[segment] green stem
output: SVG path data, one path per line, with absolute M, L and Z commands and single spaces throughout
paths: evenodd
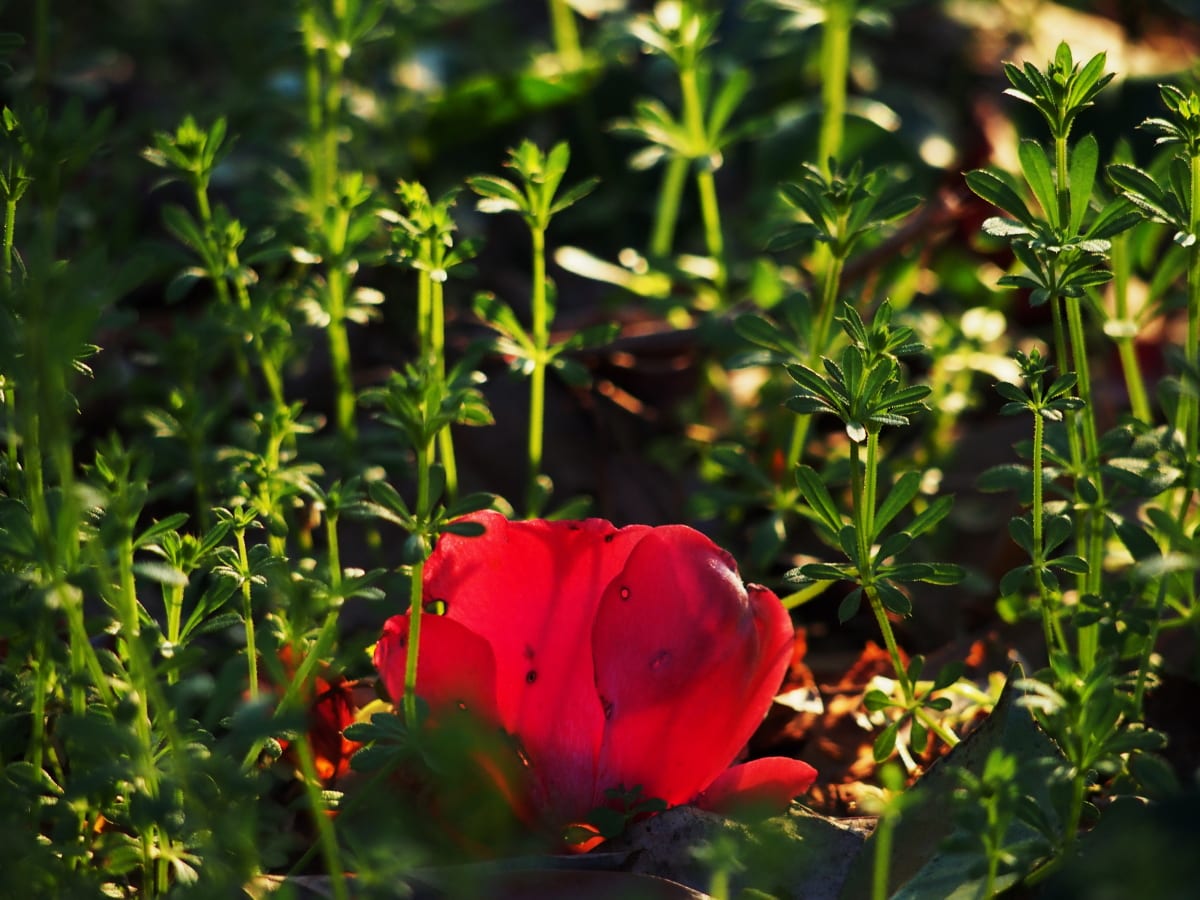
M 241 573 L 241 590 L 243 601 L 243 614 L 246 639 L 248 682 L 248 694 L 252 703 L 258 700 L 259 692 L 257 650 L 248 554 L 244 530 L 236 530 L 235 535 L 238 550 Z
M 45 744 L 45 719 L 46 699 L 49 692 L 49 678 L 51 661 L 46 649 L 45 626 L 43 620 L 39 619 L 36 625 L 36 634 L 34 642 L 34 655 L 32 661 L 35 673 L 35 691 L 31 706 L 32 729 L 27 757 L 36 772 L 43 768 Z
M 445 385 L 446 379 L 445 336 L 445 309 L 443 283 L 430 279 L 431 287 L 430 307 L 431 323 L 431 341 L 432 355 L 436 362 L 438 379 Z M 451 501 L 457 497 L 458 490 L 457 471 L 452 433 L 449 424 L 439 431 L 437 439 L 438 455 L 444 469 L 446 495 Z M 439 252 L 439 266 L 442 260 Z
M 826 244 L 822 243 L 817 249 L 813 264 L 824 273 L 818 317 L 813 333 L 809 337 L 809 352 L 806 365 L 815 369 L 828 350 L 829 336 L 835 315 L 845 258 L 832 255 Z M 795 421 L 788 447 L 786 471 L 792 471 L 802 456 L 812 415 L 798 415 Z
M 15 222 L 17 205 L 17 199 L 11 195 L 6 198 L 5 207 L 2 240 L 2 249 L 0 249 L 0 262 L 3 274 L 2 286 L 6 295 L 12 290 L 12 276 L 14 265 Z
M 875 845 L 872 876 L 872 900 L 887 900 L 889 893 L 888 889 L 890 862 L 892 855 L 892 841 L 895 827 L 894 814 L 886 811 L 879 818 L 874 837 Z
M 1072 782 L 1072 793 L 1062 848 L 1058 854 L 1059 858 L 1065 858 L 1077 837 L 1082 816 L 1082 811 L 1086 796 L 1087 780 L 1086 771 L 1077 767 Z
M 329 878 L 329 886 L 335 900 L 347 900 L 350 896 L 347 888 L 344 868 L 332 820 L 326 814 L 326 805 L 320 791 L 320 780 L 316 770 L 312 749 L 307 735 L 302 735 L 294 744 L 302 775 L 302 780 L 318 842 Z
M 830 160 L 839 158 L 842 151 L 849 65 L 850 38 L 855 4 L 854 0 L 828 0 L 824 5 L 826 16 L 823 27 L 820 52 L 821 72 L 822 115 L 818 137 L 817 164 L 827 178 L 830 174 Z
M 695 66 L 689 66 L 680 70 L 679 75 L 684 123 L 692 149 L 693 157 L 691 161 L 696 167 L 696 180 L 707 251 L 717 265 L 716 285 L 719 291 L 724 292 L 726 277 L 724 247 L 714 173 L 701 157 L 711 153 L 716 149 L 710 147 L 703 119 L 703 110 Z
M 1161 627 L 1166 599 L 1169 575 L 1162 575 L 1159 579 L 1153 616 L 1150 622 L 1149 633 L 1144 640 L 1143 648 L 1140 654 L 1135 687 L 1133 709 L 1138 719 L 1142 719 L 1145 694 L 1151 669 L 1151 660 Z
M 871 541 L 873 530 L 875 493 L 877 480 L 877 462 L 878 432 L 868 431 L 866 465 L 861 464 L 858 442 L 851 441 L 852 500 L 861 583 L 891 659 L 906 705 L 912 708 L 915 694 L 900 653 L 886 610 L 875 586 L 874 563 L 871 557 Z
M 583 55 L 573 9 L 563 0 L 549 0 L 549 10 L 555 47 L 562 68 L 567 71 L 575 71 L 581 68 L 583 63 Z
M 1190 247 L 1187 279 L 1188 291 L 1188 307 L 1187 336 L 1184 342 L 1184 354 L 1187 367 L 1192 372 L 1197 372 L 1200 367 L 1200 286 L 1200 244 Z M 1192 390 L 1185 390 L 1180 398 L 1177 429 L 1182 433 L 1185 449 L 1185 458 L 1195 465 L 1200 457 L 1200 399 L 1194 391 L 1200 390 L 1200 385 L 1192 385 Z M 1191 235 L 1200 234 L 1200 156 L 1192 156 L 1190 160 L 1191 188 L 1189 227 Z M 1178 518 L 1181 524 L 1186 523 L 1196 489 L 1194 473 L 1183 492 Z M 1188 592 L 1194 596 L 1194 587 Z
M 682 199 L 682 195 L 691 161 L 683 156 L 672 156 L 667 164 L 660 186 L 650 246 L 651 255 L 658 258 L 667 257 L 672 251 L 674 234 Z
M 410 615 L 403 701 L 403 711 L 406 724 L 409 729 L 414 729 L 419 725 L 416 695 L 421 626 L 423 611 L 423 560 L 413 563 L 410 579 Z M 429 519 L 429 477 L 432 446 L 429 441 L 423 446 L 417 448 L 417 499 L 416 506 L 417 528 L 427 530 Z
M 323 99 L 324 103 L 321 123 L 323 179 L 327 206 L 336 183 L 339 164 L 339 129 L 343 97 L 341 81 L 343 76 L 345 62 L 350 48 L 339 41 L 334 46 L 326 47 L 323 56 L 326 64 Z M 347 9 L 347 0 L 333 0 L 331 14 L 341 33 L 345 32 Z
M 1124 333 L 1115 338 L 1133 416 L 1143 423 L 1149 424 L 1153 419 L 1143 376 L 1136 352 L 1135 335 Z M 1131 267 L 1128 232 L 1112 238 L 1111 261 L 1116 318 L 1123 328 L 1131 321 L 1128 294 Z
M 944 726 L 923 707 L 917 706 L 914 710 L 914 717 L 932 732 L 950 748 L 957 746 L 961 740 L 956 734 Z
M 1032 561 L 1032 569 L 1038 597 L 1043 627 L 1045 645 L 1048 653 L 1057 643 L 1055 636 L 1057 629 L 1056 615 L 1052 615 L 1050 594 L 1045 584 L 1043 572 L 1045 562 L 1044 539 L 1044 469 L 1043 465 L 1044 445 L 1044 420 L 1040 412 L 1035 409 L 1032 457 L 1032 496 L 1031 515 L 1034 557 Z
M 549 331 L 545 257 L 545 228 L 536 226 L 531 227 L 533 276 L 532 291 L 532 328 L 531 337 L 534 344 L 534 364 L 531 376 L 528 454 L 527 509 L 529 516 L 536 516 L 539 511 L 536 507 L 539 491 L 537 482 L 542 470 L 544 431 L 546 369 Z
M 353 446 L 357 435 L 355 419 L 355 394 L 353 385 L 349 339 L 346 325 L 345 306 L 347 290 L 347 275 L 340 261 L 332 261 L 328 273 L 328 304 L 327 309 L 330 319 L 327 329 L 331 366 L 336 396 L 336 423 L 339 434 L 348 446 Z
M 1077 415 L 1082 424 L 1084 472 L 1091 482 L 1096 495 L 1094 501 L 1089 504 L 1085 518 L 1086 554 L 1089 566 L 1085 583 L 1087 593 L 1096 595 L 1100 594 L 1104 552 L 1104 487 L 1100 472 L 1099 443 L 1096 422 L 1096 412 L 1091 385 L 1086 343 L 1079 300 L 1070 298 L 1066 303 L 1068 322 L 1079 397 L 1085 406 Z M 1078 634 L 1078 650 L 1080 661 L 1086 673 L 1094 664 L 1099 640 L 1098 624 L 1080 627 Z

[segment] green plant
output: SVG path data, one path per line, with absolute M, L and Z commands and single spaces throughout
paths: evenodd
M 550 325 L 554 316 L 554 289 L 546 274 L 546 233 L 553 216 L 575 204 L 594 189 L 598 180 L 589 178 L 557 195 L 571 156 L 567 143 L 558 143 L 546 154 L 528 140 L 510 152 L 509 165 L 516 171 L 521 183 L 519 187 L 507 179 L 481 175 L 468 179 L 468 186 L 479 195 L 478 208 L 487 213 L 516 212 L 522 217 L 532 236 L 531 328 L 526 331 L 510 308 L 492 295 L 476 297 L 475 311 L 501 334 L 496 349 L 512 358 L 516 369 L 531 378 L 527 451 L 528 473 L 525 500 L 527 515 L 536 516 L 542 510 L 551 488 L 542 470 L 545 426 L 545 380 L 547 369 L 554 366 L 569 377 L 575 374 L 561 354 L 566 350 L 585 345 L 612 331 L 607 327 L 591 332 L 581 332 L 558 345 L 550 345 Z

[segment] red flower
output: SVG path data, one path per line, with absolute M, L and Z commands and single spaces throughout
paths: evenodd
M 470 517 L 487 527 L 482 537 L 443 536 L 424 568 L 424 601 L 446 611 L 423 617 L 416 692 L 435 709 L 463 705 L 512 734 L 528 764 L 527 805 L 544 825 L 556 828 L 585 820 L 589 810 L 608 804 L 606 790 L 641 788 L 641 797 L 724 810 L 744 799 L 770 800 L 780 808 L 811 785 L 816 771 L 798 760 L 771 757 L 728 768 L 763 718 L 790 660 L 793 632 L 789 616 L 773 593 L 761 586 L 743 586 L 732 558 L 700 533 L 684 526 L 615 528 L 604 520 L 512 522 L 487 511 Z M 394 699 L 403 695 L 408 615 L 390 618 L 375 651 L 375 664 Z

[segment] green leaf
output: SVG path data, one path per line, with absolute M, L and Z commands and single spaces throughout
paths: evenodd
M 507 211 L 523 213 L 528 212 L 528 201 L 519 189 L 511 182 L 506 179 L 485 175 L 479 175 L 467 178 L 467 185 L 482 198 L 477 203 L 477 210 L 486 213 L 497 213 Z
M 1001 596 L 1012 596 L 1022 591 L 1026 585 L 1032 583 L 1032 567 L 1028 565 L 1023 565 L 1014 568 L 1005 573 L 1000 580 L 999 589 Z
M 1099 151 L 1096 139 L 1090 133 L 1078 141 L 1071 153 L 1069 169 L 1070 220 L 1067 234 L 1075 235 L 1080 233 L 1085 215 L 1090 205 L 1099 158 Z
M 861 587 L 859 587 L 850 592 L 839 604 L 838 609 L 838 619 L 840 623 L 845 623 L 854 617 L 858 612 L 861 606 L 863 591 Z
M 601 181 L 598 177 L 591 177 L 575 185 L 563 192 L 553 204 L 549 210 L 552 215 L 568 208 L 593 191 Z
M 177 513 L 168 516 L 146 528 L 134 541 L 134 548 L 139 549 L 155 542 L 165 533 L 176 530 L 186 522 L 189 517 L 187 513 Z
M 1020 141 L 1018 150 L 1022 171 L 1044 212 L 1049 223 L 1056 229 L 1061 226 L 1057 190 L 1049 162 L 1039 143 L 1029 139 Z
M 1009 522 L 1009 532 L 1014 542 L 1032 558 L 1036 555 L 1034 544 L 1034 538 L 1032 526 L 1028 518 L 1023 516 L 1011 518 Z
M 920 473 L 912 470 L 906 472 L 900 477 L 876 512 L 874 520 L 874 533 L 871 540 L 877 539 L 887 525 L 897 514 L 906 509 L 919 492 L 922 478 Z
M 841 516 L 829 492 L 817 472 L 807 465 L 799 465 L 796 469 L 795 476 L 797 485 L 804 499 L 827 527 L 836 534 L 842 527 Z
M 877 737 L 873 744 L 873 757 L 876 763 L 883 763 L 894 753 L 900 721 L 890 722 Z
M 1045 517 L 1043 524 L 1043 549 L 1046 554 L 1051 553 L 1064 542 L 1074 534 L 1074 524 L 1070 517 L 1062 515 Z
M 911 601 L 907 595 L 893 585 L 886 581 L 878 581 L 876 585 L 876 589 L 885 608 L 889 611 L 906 618 L 912 613 Z
M 925 510 L 920 513 L 905 527 L 904 531 L 915 538 L 929 531 L 942 521 L 949 513 L 953 504 L 953 498 L 947 495 L 936 498 Z
M 995 173 L 984 170 L 975 170 L 966 174 L 965 178 L 969 188 L 980 197 L 1002 210 L 1025 225 L 1032 228 L 1035 220 L 1027 208 L 1025 203 L 1010 185 Z

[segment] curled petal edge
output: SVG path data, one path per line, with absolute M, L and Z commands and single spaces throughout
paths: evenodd
M 723 814 L 751 811 L 769 814 L 785 813 L 793 798 L 808 791 L 818 774 L 812 766 L 802 761 L 784 757 L 765 757 L 728 768 L 706 789 L 696 798 L 695 805 L 708 811 Z

